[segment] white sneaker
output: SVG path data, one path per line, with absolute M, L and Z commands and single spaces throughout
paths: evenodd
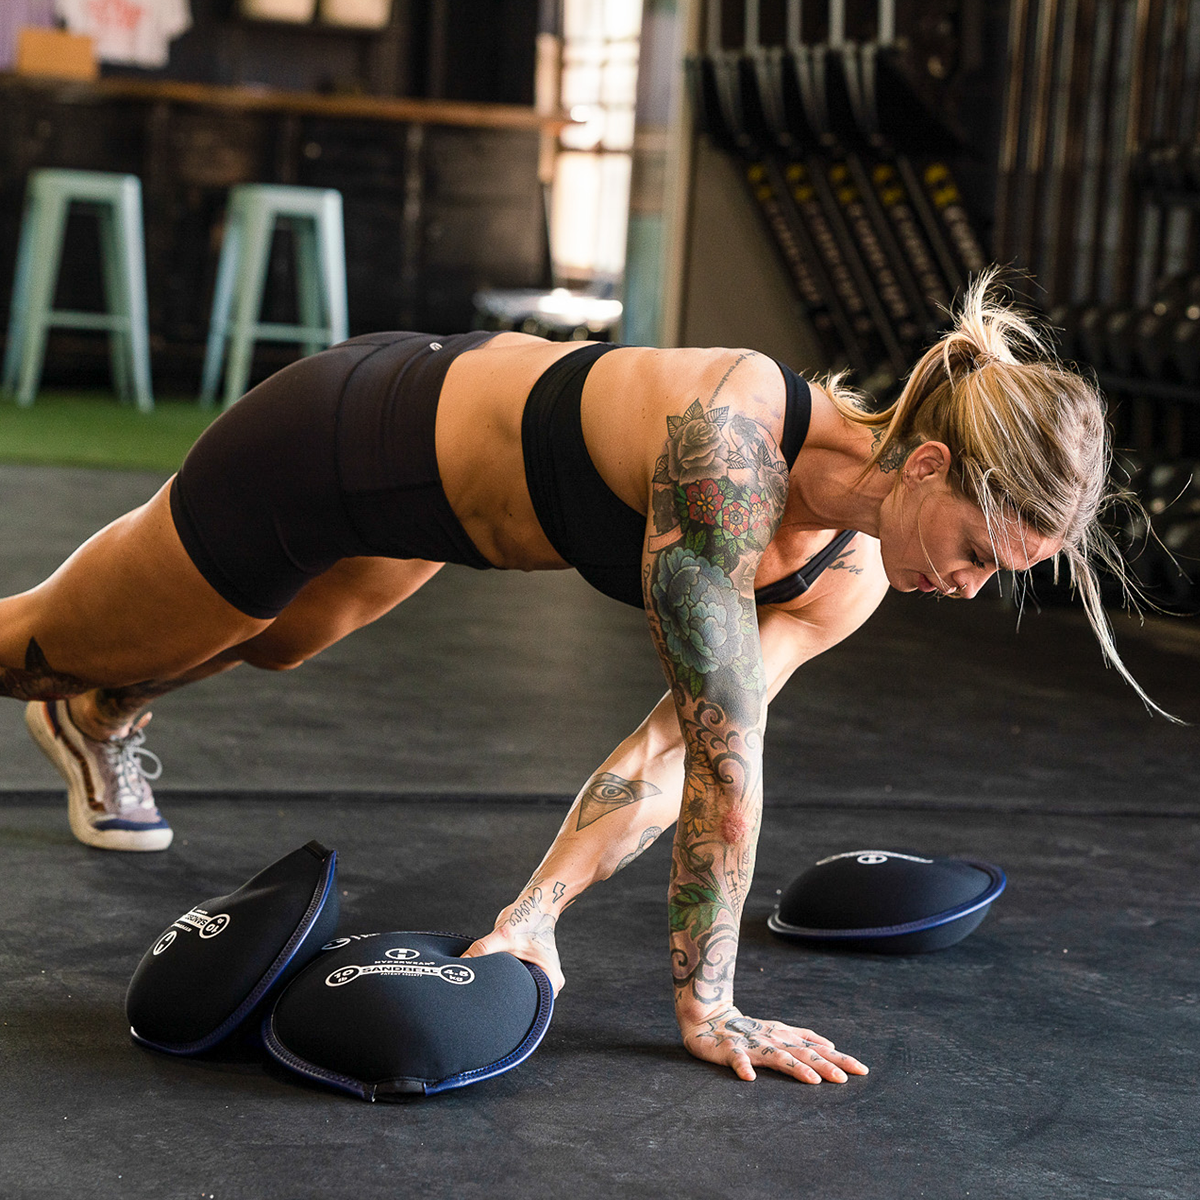
M 66 701 L 31 701 L 26 708 L 26 723 L 35 741 L 67 781 L 70 827 L 75 837 L 85 844 L 102 849 L 136 851 L 164 850 L 171 843 L 173 832 L 156 807 L 148 781 L 159 778 L 163 766 L 157 756 L 144 748 L 144 720 L 126 735 L 98 741 L 84 734 L 72 719 Z M 145 761 L 152 763 L 153 771 L 147 771 Z

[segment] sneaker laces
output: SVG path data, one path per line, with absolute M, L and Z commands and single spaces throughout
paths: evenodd
M 146 781 L 156 780 L 162 775 L 163 765 L 161 759 L 152 751 L 144 747 L 145 733 L 141 727 L 135 727 L 128 734 L 107 739 L 101 743 L 103 753 L 117 780 L 119 807 L 126 807 L 126 797 L 138 796 L 137 803 L 140 807 L 150 808 L 154 806 L 153 797 L 144 785 Z M 147 769 L 146 762 L 152 764 L 152 769 Z

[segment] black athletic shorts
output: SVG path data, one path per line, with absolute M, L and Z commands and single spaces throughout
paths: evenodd
M 434 436 L 437 405 L 445 375 L 454 358 L 496 335 L 483 331 L 443 337 L 414 333 L 384 333 L 355 338 L 286 367 L 250 391 L 206 430 L 187 456 L 169 492 L 172 517 L 184 547 L 204 578 L 229 602 L 252 618 L 276 617 L 306 583 L 346 556 L 374 556 L 456 562 L 481 569 L 491 566 L 470 541 L 444 495 L 437 466 Z

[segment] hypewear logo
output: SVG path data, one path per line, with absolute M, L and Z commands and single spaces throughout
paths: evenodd
M 360 978 L 371 975 L 438 978 L 445 982 L 459 986 L 473 983 L 476 973 L 470 968 L 456 963 L 440 965 L 430 960 L 414 961 L 412 956 L 397 962 L 401 955 L 418 956 L 416 952 L 403 947 L 385 952 L 392 961 L 378 961 L 367 966 L 348 965 L 331 972 L 324 981 L 327 987 L 340 987 Z
M 173 928 L 185 932 L 191 929 L 197 929 L 202 939 L 209 939 L 218 936 L 231 924 L 231 916 L 226 913 L 211 915 L 206 910 L 196 907 L 173 922 Z M 162 950 L 171 943 L 162 944 Z
M 854 858 L 863 865 L 879 865 L 893 859 L 901 859 L 907 861 L 924 864 L 931 864 L 934 860 L 905 853 L 890 851 L 868 850 L 858 850 L 833 855 L 819 861 L 815 866 L 821 866 L 845 858 Z

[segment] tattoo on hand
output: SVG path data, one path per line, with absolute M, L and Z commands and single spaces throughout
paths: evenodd
M 630 780 L 611 772 L 602 772 L 593 777 L 581 795 L 576 829 L 581 830 L 611 812 L 652 796 L 661 794 L 661 789 L 646 780 Z
M 554 915 L 544 910 L 542 906 L 543 893 L 539 885 L 528 889 L 526 897 L 514 906 L 502 923 L 512 932 L 528 938 L 540 944 L 553 947 L 556 919 Z

